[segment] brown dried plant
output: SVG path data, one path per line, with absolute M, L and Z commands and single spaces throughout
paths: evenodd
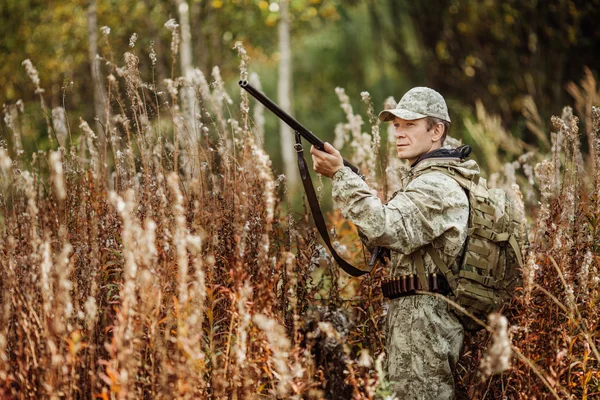
M 65 111 L 54 111 L 48 125 L 61 132 L 59 140 L 51 143 L 52 151 L 24 155 L 20 132 L 20 105 L 4 107 L 5 123 L 11 135 L 0 146 L 0 206 L 2 211 L 0 253 L 0 398 L 102 398 L 106 399 L 171 398 L 319 398 L 332 396 L 326 390 L 330 378 L 315 360 L 318 343 L 306 341 L 312 333 L 304 319 L 309 310 L 330 303 L 339 315 L 352 314 L 354 305 L 341 305 L 333 277 L 339 276 L 330 259 L 320 253 L 314 230 L 291 214 L 283 214 L 276 188 L 286 181 L 273 178 L 270 159 L 250 129 L 249 100 L 244 97 L 238 113 L 229 108 L 231 99 L 216 67 L 210 84 L 199 69 L 191 81 L 172 76 L 161 85 L 145 81 L 138 68 L 145 61 L 131 49 L 120 66 L 108 53 L 104 132 L 96 132 L 85 120 L 80 120 L 78 134 L 64 134 Z M 354 334 L 349 344 L 339 341 L 345 361 L 336 380 L 358 398 L 373 398 L 377 382 L 366 362 L 355 368 L 352 353 L 367 341 Z M 179 103 L 181 88 L 192 89 L 200 106 L 194 124 L 184 118 Z M 44 107 L 43 90 L 32 63 L 25 64 Z M 240 43 L 235 46 L 242 59 L 240 75 L 246 80 L 248 56 Z M 358 326 L 375 318 L 362 310 L 356 319 Z M 176 25 L 170 24 L 174 43 L 179 39 Z M 370 325 L 371 332 L 378 332 L 378 326 Z
M 213 71 L 212 83 L 197 69 L 192 80 L 172 77 L 163 84 L 147 83 L 138 68 L 147 61 L 130 50 L 121 66 L 108 55 L 104 132 L 96 132 L 82 119 L 77 132 L 63 132 L 64 111 L 52 111 L 47 129 L 61 133 L 50 150 L 25 155 L 21 141 L 19 104 L 4 107 L 7 135 L 0 145 L 0 398 L 100 398 L 104 399 L 173 398 L 336 398 L 373 399 L 384 394 L 382 326 L 386 307 L 379 286 L 385 267 L 364 278 L 349 278 L 339 271 L 318 241 L 306 211 L 298 218 L 291 212 L 285 179 L 273 177 L 271 162 L 251 128 L 251 103 L 243 96 L 239 111 L 232 110 L 218 69 Z M 561 118 L 554 118 L 553 153 L 528 159 L 546 159 L 528 171 L 541 206 L 530 218 L 526 278 L 516 301 L 499 316 L 488 328 L 499 335 L 502 352 L 491 346 L 483 364 L 489 372 L 498 372 L 507 366 L 506 340 L 510 340 L 513 356 L 510 369 L 483 381 L 476 371 L 484 357 L 485 331 L 467 341 L 459 370 L 459 387 L 475 398 L 591 398 L 600 392 L 598 317 L 600 229 L 598 186 L 584 185 L 581 175 L 586 173 L 577 133 L 577 120 L 568 109 Z M 379 168 L 377 188 L 392 188 L 396 183 L 384 181 L 394 173 L 376 164 L 389 161 L 367 155 L 380 147 L 380 129 L 365 93 L 372 133 L 362 133 L 362 119 L 350 109 L 344 91 L 337 90 L 349 121 L 339 135 L 360 138 L 360 147 L 350 149 L 363 167 Z M 330 216 L 338 247 L 349 259 L 364 260 L 365 254 L 353 228 L 337 212 Z M 183 117 L 179 103 L 180 88 L 192 89 L 200 108 L 193 123 Z M 25 63 L 44 108 L 42 85 L 31 63 Z M 248 77 L 248 55 L 239 43 L 242 79 Z M 591 135 L 597 138 L 600 112 L 593 107 Z M 170 23 L 174 43 L 178 40 L 178 28 Z M 277 187 L 283 186 L 286 214 Z M 516 156 L 516 146 L 504 149 Z
M 523 270 L 523 284 L 513 302 L 504 312 L 508 319 L 513 352 L 516 356 L 511 369 L 496 377 L 489 378 L 482 383 L 476 382 L 474 372 L 480 363 L 488 365 L 482 354 L 489 337 L 482 332 L 468 337 L 460 364 L 462 371 L 459 386 L 463 395 L 473 398 L 593 398 L 600 395 L 600 344 L 598 308 L 600 276 L 598 187 L 583 176 L 592 172 L 583 165 L 578 133 L 578 120 L 567 106 L 560 117 L 553 117 L 552 152 L 534 167 L 535 185 L 540 192 L 539 207 L 530 210 L 528 229 L 530 245 L 526 250 L 526 266 Z M 594 119 L 592 137 L 598 131 L 598 120 Z

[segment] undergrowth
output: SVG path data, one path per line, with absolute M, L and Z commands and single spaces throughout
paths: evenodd
M 384 354 L 382 331 L 386 308 L 379 287 L 385 266 L 365 278 L 351 278 L 338 269 L 319 242 L 308 213 L 293 214 L 285 177 L 275 177 L 254 122 L 248 97 L 242 92 L 239 110 L 235 110 L 216 67 L 210 80 L 198 69 L 192 77 L 145 81 L 137 67 L 142 60 L 131 50 L 121 63 L 107 59 L 106 112 L 100 123 L 82 121 L 71 127 L 65 108 L 46 109 L 42 85 L 31 62 L 24 63 L 40 97 L 42 117 L 46 122 L 50 151 L 24 152 L 20 104 L 4 106 L 5 133 L 0 148 L 1 187 L 0 298 L 0 395 L 4 398 L 101 398 L 105 399 L 172 398 L 342 398 L 371 399 L 385 394 L 385 378 L 380 370 Z M 554 117 L 550 153 L 530 152 L 502 165 L 494 158 L 498 168 L 488 181 L 523 199 L 527 211 L 529 240 L 523 282 L 511 304 L 504 308 L 512 350 L 511 368 L 494 377 L 481 370 L 492 328 L 468 336 L 457 372 L 459 393 L 472 398 L 592 398 L 600 395 L 598 304 L 600 297 L 600 173 L 599 144 L 600 110 L 593 107 L 586 126 L 591 157 L 581 152 L 577 119 L 568 107 L 561 117 Z M 404 166 L 388 154 L 367 92 L 361 95 L 367 104 L 371 131 L 365 134 L 361 116 L 354 113 L 344 92 L 337 90 L 348 120 L 337 128 L 338 144 L 361 166 L 383 198 L 389 197 Z M 328 216 L 338 249 L 349 259 L 364 261 L 366 256 L 352 227 L 337 212 Z M 500 126 L 481 110 L 477 120 L 466 125 L 481 138 Z M 242 60 L 241 79 L 247 79 L 247 58 L 243 45 L 236 46 Z M 583 89 L 578 92 L 583 102 L 593 95 Z M 183 101 L 191 92 L 194 103 Z

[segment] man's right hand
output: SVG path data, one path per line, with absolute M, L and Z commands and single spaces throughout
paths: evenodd
M 340 169 L 344 167 L 343 159 L 339 151 L 330 144 L 325 142 L 324 149 L 326 151 L 320 151 L 312 145 L 310 150 L 313 161 L 313 167 L 316 172 L 324 176 L 331 178 Z

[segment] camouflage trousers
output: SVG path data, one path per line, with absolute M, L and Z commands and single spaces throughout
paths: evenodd
M 428 295 L 416 295 L 390 300 L 386 324 L 386 378 L 390 382 L 393 395 L 401 400 L 454 399 L 454 379 L 452 373 L 458 359 L 464 337 L 464 330 L 459 320 L 443 300 Z

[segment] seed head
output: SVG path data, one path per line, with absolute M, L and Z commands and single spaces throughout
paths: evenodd
M 138 38 L 138 37 L 137 33 L 133 33 L 131 37 L 130 36 L 129 46 L 130 48 L 134 48 L 136 42 Z
M 171 31 L 175 31 L 179 26 L 179 24 L 177 24 L 176 19 L 172 18 L 173 19 L 169 19 L 164 25 L 164 27 Z
M 243 80 L 247 80 L 248 78 L 248 71 L 247 71 L 249 59 L 247 52 L 242 42 L 241 41 L 237 41 L 234 46 L 234 49 L 238 52 L 238 56 L 239 56 L 241 60 L 239 70 L 240 68 L 240 79 Z
M 61 161 L 61 153 L 58 151 L 52 151 L 49 158 L 49 162 L 51 170 L 51 179 L 53 183 L 54 192 L 58 199 L 62 201 L 62 200 L 66 199 L 66 194 L 64 178 L 62 162 Z
M 488 323 L 492 330 L 491 337 L 491 344 L 481 362 L 480 367 L 481 374 L 484 379 L 494 374 L 502 373 L 510 368 L 511 346 L 508 334 L 508 320 L 503 316 L 497 313 L 489 314 Z
M 36 94 L 40 94 L 44 92 L 44 89 L 40 88 L 40 81 L 37 69 L 33 66 L 32 62 L 28 59 L 27 59 L 22 62 L 23 67 L 24 65 L 28 75 L 36 87 Z
M 179 23 L 178 25 L 175 19 L 169 19 L 164 25 L 166 28 L 172 32 L 171 51 L 174 56 L 178 54 L 179 42 Z
M 150 44 L 150 50 L 149 57 L 151 61 L 152 66 L 155 66 L 157 63 L 157 56 L 155 50 L 155 46 L 154 41 L 151 41 Z

